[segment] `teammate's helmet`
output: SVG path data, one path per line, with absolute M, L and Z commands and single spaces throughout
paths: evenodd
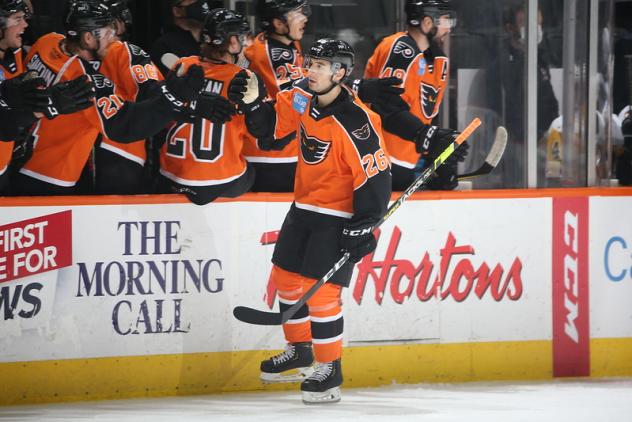
M 115 18 L 120 20 L 127 25 L 132 25 L 133 21 L 132 15 L 128 5 L 129 0 L 103 0 L 103 3 L 109 8 L 111 13 Z
M 203 42 L 219 46 L 228 42 L 231 36 L 238 36 L 242 45 L 244 40 L 240 38 L 244 36 L 251 30 L 243 15 L 232 10 L 222 8 L 218 8 L 212 10 L 206 18 L 204 24 L 202 31 L 202 40 Z
M 308 57 L 310 59 L 314 58 L 326 60 L 332 63 L 332 71 L 335 72 L 340 68 L 345 69 L 345 75 L 343 81 L 350 75 L 353 70 L 355 54 L 353 48 L 345 41 L 326 38 L 315 41 L 309 51 Z
M 454 11 L 450 9 L 450 5 L 449 0 L 406 0 L 405 9 L 408 23 L 415 26 L 420 24 L 421 20 L 426 16 L 429 16 L 433 18 L 438 18 L 439 16 L 448 15 L 452 18 L 456 17 Z
M 30 16 L 30 10 L 27 4 L 22 0 L 0 0 L 0 29 L 6 29 L 7 23 L 9 16 L 13 14 L 21 11 L 25 13 L 25 17 L 27 20 Z
M 256 12 L 261 21 L 261 26 L 263 30 L 267 30 L 271 28 L 273 19 L 276 18 L 283 20 L 285 19 L 287 13 L 294 10 L 299 10 L 306 16 L 311 16 L 311 9 L 307 0 L 258 0 L 256 8 Z
M 66 16 L 65 23 L 66 31 L 69 36 L 77 36 L 83 32 L 88 32 L 111 25 L 114 21 L 114 17 L 109 9 L 102 1 L 88 0 L 72 0 L 68 7 L 68 11 Z

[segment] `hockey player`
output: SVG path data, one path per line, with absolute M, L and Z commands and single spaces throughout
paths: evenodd
M 78 80 L 58 85 L 52 89 L 46 89 L 44 81 L 35 74 L 25 72 L 24 52 L 22 48 L 22 36 L 28 24 L 27 20 L 30 15 L 29 6 L 22 0 L 0 0 L 0 194 L 7 193 L 9 182 L 9 166 L 13 158 L 23 158 L 13 154 L 14 149 L 18 149 L 21 154 L 27 154 L 26 131 L 37 119 L 45 114 L 51 118 L 57 114 L 74 112 L 87 107 L 93 94 L 87 80 Z
M 16 180 L 19 189 L 25 194 L 72 194 L 98 133 L 102 133 L 109 138 L 122 142 L 130 142 L 152 135 L 181 113 L 185 106 L 184 102 L 196 99 L 204 82 L 200 67 L 190 69 L 186 75 L 172 75 L 161 88 L 159 94 L 142 102 L 134 103 L 124 101 L 116 92 L 114 84 L 96 70 L 92 63 L 115 35 L 112 23 L 113 18 L 106 6 L 93 0 L 77 0 L 71 4 L 66 20 L 67 37 L 54 33 L 43 36 L 34 44 L 26 58 L 28 68 L 36 71 L 48 86 L 87 74 L 93 82 L 96 90 L 95 99 L 90 107 L 81 112 L 51 120 L 40 120 L 34 130 L 33 136 L 37 139 L 32 156 L 21 169 Z
M 307 0 L 259 0 L 256 7 L 256 12 L 261 22 L 262 32 L 256 36 L 252 44 L 243 52 L 248 62 L 248 67 L 261 77 L 270 98 L 274 99 L 280 90 L 290 88 L 293 82 L 304 77 L 303 59 L 300 41 L 303 37 L 311 11 Z M 254 142 L 246 144 L 244 152 L 248 160 L 255 167 L 257 176 L 252 191 L 293 192 L 298 149 L 297 143 L 293 141 L 287 145 L 275 144 L 275 150 L 266 150 Z
M 194 204 L 205 205 L 219 197 L 237 197 L 248 191 L 254 182 L 255 172 L 246 161 L 242 153 L 244 142 L 251 137 L 247 130 L 243 115 L 237 115 L 224 124 L 224 119 L 212 121 L 198 117 L 188 122 L 177 122 L 168 128 L 166 139 L 161 151 L 161 165 L 160 172 L 171 191 L 185 194 Z M 207 17 L 202 30 L 202 56 L 183 58 L 175 65 L 186 68 L 197 64 L 202 66 L 207 83 L 203 94 L 198 101 L 198 105 L 207 94 L 227 96 L 229 83 L 242 68 L 235 64 L 242 49 L 249 27 L 242 14 L 223 8 L 213 9 Z
M 455 13 L 450 9 L 449 0 L 406 0 L 405 8 L 409 30 L 386 37 L 376 48 L 365 69 L 365 78 L 396 76 L 404 80 L 405 93 L 401 96 L 411 109 L 396 112 L 391 108 L 379 106 L 374 107 L 382 116 L 385 131 L 384 135 L 392 163 L 393 190 L 405 190 L 414 180 L 421 166 L 432 162 L 441 151 L 455 139 L 459 132 L 449 129 L 440 129 L 432 125 L 432 121 L 438 113 L 441 102 L 448 85 L 449 61 L 440 46 L 451 30 L 455 21 Z M 457 186 L 456 169 L 458 162 L 464 160 L 467 153 L 468 144 L 463 144 L 437 171 L 438 177 L 428 185 L 432 189 L 453 189 Z
M 349 285 L 354 263 L 375 249 L 377 243 L 371 229 L 385 212 L 391 191 L 390 165 L 382 138 L 380 118 L 341 84 L 353 70 L 354 51 L 346 42 L 320 38 L 310 49 L 307 62 L 308 76 L 276 96 L 276 105 L 262 102 L 265 95 L 258 86 L 255 74 L 239 73 L 229 88 L 230 96 L 246 114 L 249 130 L 256 136 L 271 143 L 298 133 L 300 149 L 294 194 L 295 200 L 284 221 L 272 258 L 273 268 L 270 276 L 278 291 L 281 312 L 291 306 L 341 257 L 341 250 L 349 251 L 351 258 L 283 327 L 287 345 L 285 351 L 261 363 L 261 379 L 270 382 L 297 380 L 286 371 L 296 371 L 305 375 L 315 356 L 316 363 L 313 373 L 302 381 L 301 387 L 304 403 L 334 402 L 340 400 L 343 321 L 340 295 L 341 288 Z
M 258 0 L 256 12 L 261 22 L 262 32 L 257 35 L 252 45 L 245 50 L 245 54 L 249 69 L 253 70 L 262 78 L 270 98 L 274 99 L 279 90 L 289 89 L 294 82 L 303 78 L 305 74 L 300 42 L 304 35 L 311 9 L 307 0 Z M 257 168 L 257 177 L 252 191 L 272 191 L 289 192 L 293 191 L 298 148 L 295 140 L 287 139 L 288 145 L 278 142 L 273 146 L 273 150 L 265 150 L 261 144 L 246 144 L 245 151 L 247 158 Z M 396 78 L 376 79 L 368 80 L 355 80 L 353 84 L 360 98 L 366 102 L 392 102 L 403 90 L 392 85 L 399 85 L 402 81 Z
M 201 33 L 204 20 L 211 9 L 207 0 L 169 0 L 172 6 L 171 8 L 173 24 L 166 27 L 162 36 L 157 39 L 153 45 L 150 52 L 152 61 L 156 64 L 163 75 L 167 74 L 171 65 L 168 60 L 165 60 L 165 55 L 172 54 L 180 58 L 191 56 L 200 56 Z

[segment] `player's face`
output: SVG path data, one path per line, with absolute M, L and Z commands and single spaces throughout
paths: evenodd
M 287 13 L 286 17 L 289 33 L 290 38 L 297 40 L 301 40 L 303 37 L 305 32 L 305 28 L 308 21 L 309 14 L 306 14 L 302 8 L 294 10 Z
M 4 49 L 8 48 L 13 49 L 21 47 L 23 42 L 22 36 L 28 25 L 25 14 L 22 10 L 9 16 L 7 20 L 7 26 L 4 30 L 4 37 L 0 41 L 0 45 Z
M 323 59 L 310 58 L 307 60 L 308 82 L 310 90 L 317 92 L 321 92 L 329 89 L 332 83 L 338 83 L 343 79 L 345 71 L 339 68 L 337 63 L 334 68 L 331 62 Z

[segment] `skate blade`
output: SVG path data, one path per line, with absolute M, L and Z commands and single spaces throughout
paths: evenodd
M 312 405 L 315 404 L 323 404 L 336 403 L 341 400 L 341 396 L 340 387 L 335 387 L 322 392 L 316 392 L 302 391 L 302 400 L 304 404 Z
M 311 376 L 314 371 L 314 367 L 306 367 L 302 368 L 296 368 L 293 372 L 287 371 L 283 373 L 270 373 L 260 372 L 260 379 L 264 384 L 285 383 L 291 383 L 300 382 L 304 381 L 307 377 Z

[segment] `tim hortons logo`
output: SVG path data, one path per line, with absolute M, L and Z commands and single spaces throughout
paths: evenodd
M 353 298 L 358 305 L 363 301 L 367 284 L 373 282 L 375 292 L 374 301 L 381 305 L 385 295 L 389 294 L 395 303 L 400 304 L 414 296 L 421 302 L 426 302 L 432 299 L 441 301 L 451 298 L 458 303 L 472 297 L 483 299 L 486 295 L 498 302 L 505 299 L 516 301 L 522 297 L 523 285 L 521 274 L 523 265 L 520 259 L 516 256 L 507 271 L 500 263 L 493 265 L 483 261 L 476 269 L 469 256 L 476 255 L 473 245 L 457 245 L 457 239 L 450 231 L 443 247 L 439 252 L 439 261 L 434 263 L 427 250 L 418 265 L 409 260 L 396 258 L 403 231 L 395 225 L 384 257 L 380 260 L 373 253 L 366 256 L 357 265 L 357 276 L 353 285 Z M 267 305 L 273 308 L 275 291 L 269 280 L 266 298 Z M 378 242 L 382 234 L 379 229 L 375 231 Z

